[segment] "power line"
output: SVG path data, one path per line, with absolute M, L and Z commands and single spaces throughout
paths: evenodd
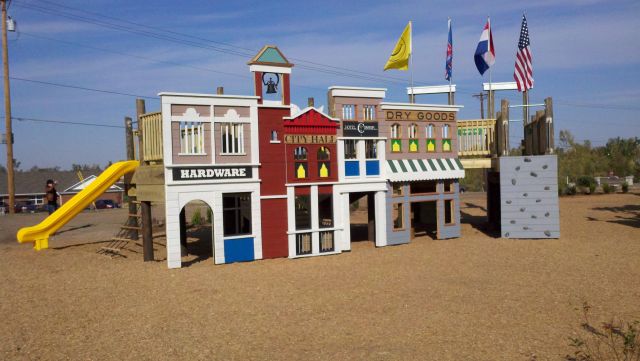
M 78 86 L 58 83 L 36 80 L 17 77 L 8 77 L 12 80 L 27 82 L 45 85 L 67 88 L 89 91 L 111 94 L 127 96 L 131 97 L 142 98 L 152 100 L 159 100 L 159 98 L 155 97 L 140 95 L 109 90 L 100 89 Z
M 189 38 L 210 43 L 219 44 L 231 48 L 235 48 L 240 50 L 221 48 L 217 46 L 205 45 L 192 41 L 165 35 L 150 31 L 143 30 L 86 17 L 71 13 L 32 4 L 16 4 L 16 6 L 55 15 L 61 16 L 75 20 L 113 29 L 181 44 L 243 57 L 251 57 L 250 49 L 226 43 L 155 27 L 113 17 L 65 5 L 61 5 L 47 0 L 37 0 L 43 3 L 49 4 L 98 17 L 115 20 L 121 23 L 133 25 L 137 27 L 155 30 L 185 38 Z M 348 77 L 375 82 L 383 82 L 396 85 L 405 85 L 405 81 L 402 79 L 374 74 L 366 72 L 314 62 L 298 58 L 290 59 L 313 65 L 298 65 L 299 68 L 340 76 Z M 635 110 L 640 110 L 640 108 L 597 104 L 592 105 L 564 102 L 556 100 L 556 104 L 573 107 L 580 107 L 602 109 Z M 458 93 L 473 94 L 472 92 L 462 90 L 459 86 Z M 229 75 L 242 76 L 238 74 L 225 73 Z M 428 82 L 418 81 L 427 85 Z M 300 86 L 315 89 L 319 89 L 306 86 Z
M 82 122 L 64 121 L 57 120 L 43 119 L 24 117 L 12 117 L 13 120 L 24 121 L 43 122 L 48 123 L 65 124 L 69 125 L 92 126 L 96 127 L 117 128 L 122 129 L 126 127 L 122 126 L 112 125 L 105 124 L 93 123 Z

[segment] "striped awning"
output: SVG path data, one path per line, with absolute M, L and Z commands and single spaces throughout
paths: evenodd
M 392 182 L 405 181 L 431 180 L 446 179 L 457 179 L 464 178 L 465 174 L 464 169 L 458 158 L 442 158 L 440 159 L 413 159 L 387 160 L 387 179 Z

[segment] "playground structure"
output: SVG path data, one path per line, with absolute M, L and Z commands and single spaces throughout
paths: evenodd
M 350 209 L 354 203 L 366 198 L 368 210 L 365 239 L 382 246 L 406 243 L 423 234 L 441 240 L 460 236 L 460 208 L 458 179 L 464 177 L 464 169 L 484 168 L 488 185 L 487 200 L 488 221 L 507 238 L 559 238 L 559 219 L 557 199 L 557 161 L 554 153 L 552 99 L 545 99 L 544 109 L 527 120 L 528 105 L 524 104 L 523 156 L 509 156 L 509 103 L 504 99 L 497 115 L 493 110 L 495 91 L 508 90 L 511 86 L 495 83 L 488 88 L 489 119 L 458 120 L 454 101 L 455 85 L 409 88 L 410 103 L 385 103 L 386 88 L 329 87 L 326 114 L 309 100 L 308 107 L 302 110 L 291 103 L 290 79 L 293 66 L 275 46 L 265 46 L 249 63 L 255 86 L 255 94 L 250 96 L 226 95 L 220 86 L 215 94 L 160 93 L 162 111 L 146 113 L 144 100 L 136 101 L 136 129 L 127 117 L 127 162 L 116 163 L 95 181 L 95 187 L 38 225 L 21 230 L 18 235 L 19 242 L 34 241 L 36 249 L 46 249 L 49 236 L 96 198 L 102 187 L 124 175 L 130 210 L 125 228 L 131 230 L 131 240 L 137 240 L 141 230 L 144 261 L 154 260 L 151 226 L 151 204 L 164 203 L 166 211 L 167 261 L 170 268 L 180 267 L 186 244 L 186 204 L 194 200 L 203 200 L 212 210 L 212 239 L 213 259 L 216 264 L 279 257 L 295 258 L 348 252 L 355 231 L 352 226 Z M 416 104 L 416 95 L 448 93 L 449 104 Z M 134 142 L 136 135 L 138 140 L 137 155 Z

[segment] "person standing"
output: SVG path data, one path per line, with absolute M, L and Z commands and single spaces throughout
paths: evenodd
M 47 209 L 49 214 L 51 214 L 57 210 L 58 206 L 58 200 L 59 196 L 55 187 L 56 182 L 50 179 L 46 183 L 45 193 L 47 202 Z

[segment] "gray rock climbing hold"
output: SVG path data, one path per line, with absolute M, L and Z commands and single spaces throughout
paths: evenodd
M 515 220 L 511 220 L 510 222 L 511 224 L 515 224 L 517 222 Z
M 508 232 L 506 232 L 505 235 L 505 237 L 509 237 L 510 233 Z
M 526 197 L 528 196 L 528 193 L 524 193 L 523 196 Z
M 512 179 L 511 181 L 512 185 L 516 185 L 516 179 Z
M 530 228 L 526 226 L 525 227 L 524 225 L 523 230 L 529 230 Z
M 527 163 L 532 161 L 531 158 L 525 157 L 524 160 L 524 162 L 528 162 Z
M 535 215 L 531 215 L 532 220 L 533 219 L 537 219 L 537 216 Z
M 544 190 L 548 190 L 546 191 L 550 190 L 550 186 L 546 186 L 545 185 Z
M 506 200 L 506 204 L 510 204 L 513 202 L 510 200 Z
M 541 199 L 536 199 L 536 203 L 540 203 L 541 201 Z
M 543 167 L 541 168 L 546 170 L 548 167 L 549 166 L 545 164 L 546 165 L 541 166 Z
M 520 212 L 525 212 L 526 208 L 525 207 L 521 207 L 523 208 L 520 208 Z
M 548 212 L 546 212 L 545 215 L 545 217 L 549 217 L 550 213 Z
M 544 233 L 547 237 L 550 237 L 551 236 L 551 232 L 549 230 L 545 230 Z
M 530 172 L 530 175 L 534 177 L 537 177 L 538 176 L 537 173 L 533 172 Z
M 518 171 L 520 170 L 520 166 L 516 166 L 515 170 Z

